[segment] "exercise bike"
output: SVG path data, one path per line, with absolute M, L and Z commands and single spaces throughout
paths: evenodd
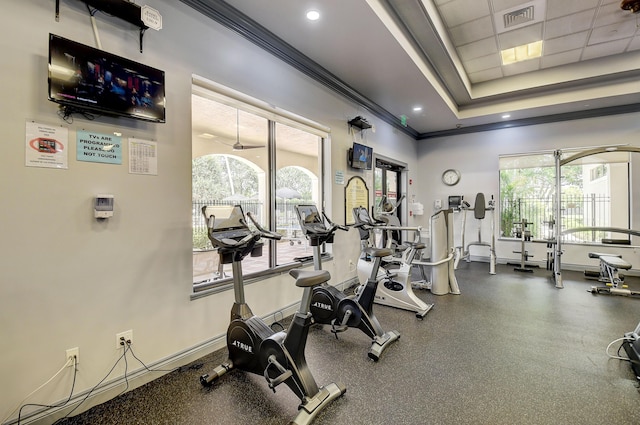
M 371 255 L 372 249 L 371 244 L 375 243 L 374 230 L 378 229 L 388 232 L 407 230 L 416 232 L 418 239 L 420 228 L 389 226 L 382 222 L 373 220 L 365 207 L 357 207 L 352 210 L 355 222 L 359 228 L 362 248 L 362 253 L 357 264 L 357 272 L 360 285 L 357 289 L 356 294 L 364 290 L 372 278 L 380 282 L 375 292 L 374 302 L 381 304 L 414 312 L 417 318 L 422 319 L 433 308 L 434 304 L 428 304 L 418 298 L 413 291 L 410 280 L 412 264 L 417 253 L 427 246 L 421 242 L 405 242 L 406 247 L 402 253 L 401 258 L 391 256 L 395 252 L 387 246 L 389 253 L 384 259 L 392 263 L 399 263 L 399 267 L 395 269 L 390 269 L 379 266 L 381 259 L 374 256 L 372 262 Z M 388 234 L 387 242 L 388 244 L 394 239 Z
M 310 310 L 316 323 L 331 325 L 331 331 L 337 338 L 337 334 L 351 328 L 358 328 L 373 340 L 367 357 L 377 362 L 381 354 L 389 345 L 400 337 L 399 331 L 392 331 L 384 332 L 373 311 L 373 302 L 378 282 L 375 278 L 374 280 L 355 296 L 348 296 L 334 286 L 324 283 L 313 288 Z M 324 213 L 320 214 L 315 205 L 296 205 L 295 208 L 302 231 L 313 248 L 314 270 L 322 270 L 322 264 L 320 248 L 325 243 L 333 243 L 335 233 L 338 229 L 348 231 L 347 227 L 333 223 Z M 389 255 L 388 250 L 371 250 L 372 255 L 376 255 L 380 258 Z
M 320 389 L 307 365 L 304 352 L 309 328 L 314 323 L 309 311 L 312 288 L 329 280 L 331 275 L 326 271 L 305 271 L 298 269 L 291 270 L 289 274 L 295 279 L 296 286 L 304 288 L 303 295 L 300 306 L 286 332 L 275 332 L 260 318 L 254 315 L 245 301 L 242 267 L 242 261 L 247 255 L 260 256 L 262 252 L 261 238 L 280 239 L 281 235 L 265 230 L 247 213 L 257 230 L 251 231 L 246 222 L 241 206 L 230 207 L 226 216 L 221 216 L 219 207 L 203 207 L 202 211 L 207 222 L 209 239 L 214 247 L 218 249 L 220 261 L 226 264 L 232 264 L 235 301 L 231 310 L 231 321 L 227 333 L 227 345 L 229 353 L 229 360 L 216 368 L 209 374 L 202 375 L 199 380 L 203 386 L 211 386 L 223 375 L 235 368 L 263 376 L 274 393 L 277 386 L 284 383 L 300 398 L 299 412 L 292 424 L 310 424 L 320 411 L 332 401 L 345 393 L 346 389 L 343 385 L 332 383 Z

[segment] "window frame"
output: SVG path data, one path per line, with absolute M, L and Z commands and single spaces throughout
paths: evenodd
M 593 148 L 568 148 L 560 150 L 548 150 L 525 153 L 499 155 L 499 168 L 498 172 L 499 182 L 499 221 L 498 228 L 500 240 L 515 240 L 512 236 L 506 234 L 507 229 L 503 229 L 503 217 L 505 213 L 505 202 L 503 198 L 503 185 L 502 172 L 506 170 L 533 168 L 546 168 L 553 169 L 554 179 L 553 193 L 550 195 L 553 203 L 551 210 L 554 221 L 558 221 L 556 204 L 558 198 L 556 194 L 557 189 L 556 164 L 555 156 L 559 152 L 566 158 Z M 628 152 L 616 152 L 612 151 L 606 153 L 604 159 L 601 154 L 584 162 L 572 162 L 565 165 L 583 167 L 590 164 L 603 165 L 608 169 L 615 164 L 626 164 L 626 197 L 627 207 L 625 211 L 626 228 L 630 228 L 632 220 L 631 209 L 632 200 L 631 185 L 631 164 L 632 158 Z M 601 245 L 596 241 L 574 241 L 565 239 L 562 243 L 573 245 Z M 553 239 L 556 231 L 552 234 L 534 235 L 534 241 L 547 241 L 546 237 Z M 583 173 L 583 183 L 589 184 L 593 181 L 586 181 Z M 512 164 L 523 163 L 522 167 L 517 167 Z M 607 172 L 603 176 L 610 177 L 611 173 Z M 564 204 L 565 196 L 561 196 Z M 529 222 L 531 217 L 526 217 Z M 607 196 L 612 197 L 611 193 Z
M 260 100 L 196 75 L 192 75 L 192 94 L 265 118 L 268 122 L 268 138 L 267 143 L 268 167 L 266 204 L 269 229 L 275 229 L 276 223 L 276 208 L 275 197 L 277 168 L 276 163 L 277 142 L 275 129 L 277 124 L 282 124 L 318 136 L 319 147 L 318 152 L 318 208 L 323 208 L 327 197 L 325 181 L 325 171 L 330 129 L 327 127 L 291 112 L 284 110 Z M 269 245 L 270 258 L 268 268 L 254 273 L 246 273 L 242 275 L 246 285 L 284 273 L 293 268 L 299 267 L 301 262 L 297 261 L 276 265 L 276 241 L 266 240 Z M 233 283 L 232 276 L 213 281 L 192 282 L 192 291 L 191 298 L 195 299 L 232 289 Z M 313 263 L 309 261 L 301 264 Z

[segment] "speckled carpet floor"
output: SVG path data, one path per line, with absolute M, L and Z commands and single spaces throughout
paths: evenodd
M 310 333 L 306 352 L 309 365 L 319 385 L 338 381 L 347 386 L 347 392 L 319 415 L 314 424 L 393 425 L 412 424 L 640 424 L 640 391 L 628 362 L 607 358 L 605 350 L 610 342 L 633 330 L 640 320 L 640 300 L 617 296 L 593 295 L 586 291 L 596 282 L 585 280 L 580 272 L 563 272 L 565 289 L 556 289 L 547 270 L 539 269 L 530 274 L 515 273 L 512 266 L 498 265 L 496 275 L 489 275 L 487 263 L 462 263 L 456 273 L 462 295 L 435 296 L 425 291 L 416 291 L 419 297 L 436 306 L 421 322 L 410 312 L 375 305 L 375 312 L 384 329 L 397 329 L 403 336 L 375 363 L 367 359 L 368 338 L 355 328 L 341 334 L 339 341 L 325 328 L 314 326 Z M 296 416 L 298 400 L 284 385 L 274 395 L 262 377 L 233 370 L 211 389 L 201 388 L 198 377 L 226 359 L 227 352 L 225 348 L 203 358 L 195 364 L 204 364 L 201 369 L 183 368 L 75 417 L 62 421 L 63 425 L 158 424 L 217 424 L 286 424 Z M 640 289 L 640 278 L 626 278 L 630 288 Z

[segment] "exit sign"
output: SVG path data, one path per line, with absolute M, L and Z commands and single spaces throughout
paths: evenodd
M 141 7 L 141 19 L 144 24 L 148 27 L 159 31 L 162 27 L 162 17 L 158 11 L 146 5 Z

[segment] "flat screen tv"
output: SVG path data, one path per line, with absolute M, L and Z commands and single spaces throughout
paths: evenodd
M 373 150 L 371 147 L 367 146 L 354 142 L 351 151 L 351 167 L 355 169 L 370 170 L 372 169 Z
M 49 100 L 56 102 L 69 108 L 70 113 L 75 110 L 88 111 L 111 116 L 121 116 L 161 123 L 165 122 L 165 80 L 163 71 L 72 41 L 50 33 L 49 38 L 49 50 L 48 93 Z

